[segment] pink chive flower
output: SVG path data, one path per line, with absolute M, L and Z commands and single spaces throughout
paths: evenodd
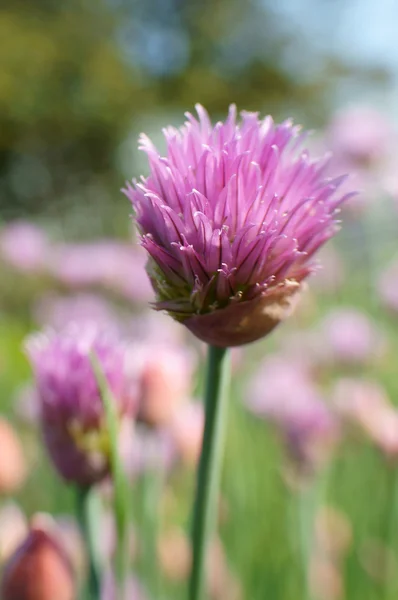
M 140 137 L 140 148 L 148 154 L 151 174 L 123 190 L 132 202 L 141 236 L 142 244 L 149 254 L 147 270 L 156 294 L 156 308 L 167 312 L 205 342 L 224 347 L 252 342 L 270 332 L 291 310 L 304 280 L 313 269 L 311 259 L 317 249 L 333 236 L 337 228 L 335 216 L 340 204 L 352 194 L 340 194 L 339 189 L 345 177 L 325 180 L 324 173 L 329 159 L 311 160 L 307 151 L 299 149 L 304 137 L 290 119 L 276 126 L 270 116 L 260 120 L 257 113 L 241 112 L 241 123 L 236 121 L 236 107 L 231 104 L 227 120 L 213 126 L 205 109 L 197 104 L 198 121 L 188 112 L 186 123 L 178 130 L 171 127 L 164 130 L 167 146 L 166 156 L 162 156 L 145 134 Z
M 168 425 L 173 418 L 174 413 L 185 403 L 190 396 L 195 362 L 194 355 L 182 345 L 149 342 L 130 346 L 127 356 L 127 363 L 130 367 L 131 376 L 136 378 L 137 386 L 137 419 L 149 427 L 160 428 Z
M 45 270 L 47 256 L 50 249 L 50 245 L 43 231 L 32 223 L 25 221 L 14 221 L 5 226 L 0 232 L 0 258 L 12 267 L 23 272 L 36 272 Z
M 41 327 L 47 327 L 58 331 L 63 329 L 72 323 L 76 325 L 83 325 L 87 322 L 101 324 L 101 328 L 106 328 L 107 331 L 111 331 L 117 334 L 126 329 L 126 325 L 123 312 L 118 310 L 117 307 L 100 295 L 88 292 L 80 292 L 68 295 L 62 295 L 50 292 L 38 298 L 33 306 L 32 315 L 36 323 Z
M 254 415 L 264 419 L 275 425 L 282 435 L 289 456 L 294 464 L 304 472 L 310 472 L 323 462 L 328 456 L 338 438 L 338 425 L 334 415 L 322 398 L 317 386 L 304 365 L 278 355 L 271 355 L 265 359 L 255 374 L 249 386 L 245 402 L 247 407 Z
M 354 309 L 342 307 L 330 312 L 323 321 L 320 328 L 324 342 L 325 349 L 328 350 L 330 360 L 339 364 L 356 365 L 366 364 L 371 362 L 384 352 L 386 345 L 382 333 L 378 330 L 376 325 L 366 314 Z
M 36 515 L 33 519 L 28 533 L 22 544 L 17 548 L 4 567 L 0 584 L 0 592 L 2 600 L 52 600 L 56 598 L 60 600 L 75 600 L 77 596 L 77 587 L 73 570 L 65 550 L 60 544 L 53 526 L 52 522 L 47 515 Z
M 40 419 L 45 443 L 54 464 L 61 476 L 67 481 L 86 486 L 100 481 L 109 473 L 109 440 L 99 388 L 91 365 L 91 353 L 96 355 L 116 402 L 120 419 L 125 421 L 131 417 L 134 407 L 132 390 L 126 380 L 124 369 L 124 346 L 93 326 L 86 325 L 85 327 L 70 327 L 57 334 L 36 334 L 29 339 L 26 345 L 27 351 L 33 367 L 40 407 Z

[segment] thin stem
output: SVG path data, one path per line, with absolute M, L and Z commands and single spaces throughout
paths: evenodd
M 303 586 L 303 597 L 307 600 L 312 600 L 312 593 L 309 578 L 309 572 L 312 553 L 314 549 L 314 525 L 317 512 L 325 503 L 327 495 L 328 484 L 330 479 L 331 466 L 325 466 L 323 471 L 314 475 L 312 481 L 304 483 L 303 489 L 298 490 L 294 500 L 297 504 L 298 532 L 299 544 L 302 568 Z
M 308 571 L 310 562 L 313 538 L 313 520 L 314 516 L 313 497 L 314 491 L 312 482 L 309 487 L 298 491 L 296 498 L 298 517 L 298 530 L 300 550 L 300 556 L 302 565 L 303 591 L 303 597 L 309 600 L 311 600 L 311 592 L 308 579 L 309 575 Z
M 161 469 L 151 465 L 143 474 L 141 483 L 142 487 L 142 522 L 143 544 L 142 569 L 147 586 L 152 596 L 157 599 L 161 597 L 161 587 L 159 570 L 159 566 L 157 558 L 157 542 L 159 530 L 159 500 L 161 491 L 162 475 Z
M 110 468 L 113 482 L 114 496 L 113 506 L 117 536 L 116 559 L 116 575 L 118 587 L 118 597 L 123 597 L 124 593 L 124 589 L 129 563 L 129 527 L 128 484 L 120 457 L 119 452 L 119 428 L 120 424 L 116 409 L 116 401 L 109 387 L 101 366 L 96 355 L 92 353 L 91 358 L 93 370 L 99 387 L 109 434 L 110 454 L 109 458 L 110 462 Z
M 100 546 L 98 537 L 100 513 L 101 508 L 99 499 L 93 488 L 89 487 L 76 487 L 76 513 L 82 535 L 85 543 L 88 560 L 87 600 L 98 600 L 100 593 L 100 585 L 101 563 L 98 550 Z
M 205 398 L 205 428 L 198 471 L 197 486 L 194 507 L 192 538 L 193 558 L 189 592 L 189 600 L 201 600 L 205 597 L 206 579 L 206 552 L 214 530 L 216 518 L 224 442 L 224 428 L 228 396 L 229 366 L 228 353 L 227 349 L 209 346 L 207 376 Z
M 395 543 L 394 543 L 398 527 L 398 519 L 397 515 L 398 507 L 398 474 L 393 467 L 388 470 L 387 506 L 386 511 L 387 517 L 386 521 L 385 542 L 387 550 L 384 578 L 384 596 L 385 600 L 390 600 L 396 596 L 397 586 L 395 576 L 395 570 L 390 557 L 390 552 L 394 552 Z

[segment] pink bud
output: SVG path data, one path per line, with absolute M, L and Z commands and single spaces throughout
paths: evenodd
M 179 455 L 183 461 L 189 465 L 195 465 L 199 457 L 202 443 L 204 424 L 204 416 L 203 405 L 198 402 L 190 402 L 180 408 L 174 415 L 170 427 L 171 434 L 177 449 Z
M 0 588 L 2 600 L 75 600 L 77 596 L 74 579 L 71 567 L 65 553 L 54 537 L 47 521 L 42 516 L 36 518 L 32 524 L 30 531 L 24 542 L 16 551 L 5 566 Z
M 143 356 L 141 356 L 141 369 L 138 374 L 140 391 L 139 396 L 139 418 L 147 424 L 154 427 L 160 427 L 169 423 L 176 409 L 189 395 L 191 385 L 192 367 L 191 357 L 185 350 L 168 345 L 160 347 L 149 346 L 141 349 Z
M 0 418 L 0 446 L 1 450 L 0 455 L 0 495 L 8 494 L 12 493 L 21 487 L 25 479 L 26 471 L 26 467 L 21 445 L 13 429 L 7 421 Z

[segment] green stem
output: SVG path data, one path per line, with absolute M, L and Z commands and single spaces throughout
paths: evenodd
M 228 350 L 226 349 L 209 346 L 207 375 L 205 399 L 205 425 L 203 441 L 199 465 L 194 510 L 192 536 L 193 561 L 190 581 L 189 600 L 201 600 L 205 597 L 206 579 L 206 567 L 205 562 L 207 549 L 212 537 L 216 521 L 217 507 L 224 442 L 224 427 L 228 396 L 227 391 L 229 379 L 229 369 Z
M 296 498 L 298 517 L 298 529 L 301 561 L 302 565 L 303 595 L 307 600 L 311 600 L 311 593 L 309 585 L 309 568 L 311 557 L 313 537 L 313 521 L 314 517 L 313 494 L 314 494 L 313 483 L 308 485 L 310 487 L 298 491 Z
M 298 532 L 301 560 L 302 558 L 303 592 L 303 597 L 307 600 L 312 600 L 312 594 L 309 579 L 309 571 L 312 554 L 314 550 L 314 525 L 317 513 L 320 507 L 326 504 L 327 494 L 331 471 L 331 466 L 325 466 L 323 471 L 314 475 L 312 481 L 307 482 L 301 490 L 299 490 L 296 496 L 298 519 Z
M 119 429 L 120 423 L 116 408 L 117 404 L 109 387 L 101 366 L 96 355 L 92 353 L 91 360 L 93 369 L 100 392 L 104 408 L 105 417 L 109 435 L 110 453 L 109 457 L 113 486 L 114 496 L 113 505 L 117 537 L 116 558 L 115 562 L 117 585 L 118 583 L 118 597 L 122 598 L 124 594 L 124 589 L 129 563 L 129 515 L 128 499 L 129 493 L 128 484 L 120 457 L 119 452 Z
M 397 522 L 398 498 L 398 476 L 393 466 L 388 471 L 388 476 L 387 502 L 386 513 L 387 517 L 386 521 L 385 542 L 388 553 L 386 557 L 386 561 L 384 577 L 384 596 L 385 600 L 391 600 L 396 597 L 397 588 L 395 574 L 395 570 L 389 558 L 389 552 L 394 552 L 396 535 L 398 528 Z
M 161 491 L 162 479 L 162 473 L 160 469 L 151 465 L 143 474 L 141 483 L 142 487 L 142 521 L 143 545 L 142 568 L 146 584 L 152 596 L 158 600 L 161 596 L 161 590 L 159 568 L 157 557 L 157 543 L 159 531 L 159 500 Z
M 88 560 L 87 600 L 98 600 L 100 593 L 100 585 L 101 563 L 99 552 L 100 543 L 98 538 L 99 528 L 100 512 L 101 508 L 99 499 L 94 489 L 90 487 L 76 487 L 76 513 L 82 535 L 85 543 Z

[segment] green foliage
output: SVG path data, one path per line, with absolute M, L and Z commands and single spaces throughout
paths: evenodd
M 340 59 L 312 47 L 310 41 L 277 14 L 271 2 L 228 0 L 209 1 L 151 0 L 88 1 L 79 0 L 24 2 L 18 0 L 0 8 L 0 38 L 3 44 L 0 59 L 0 174 L 1 216 L 5 218 L 44 210 L 58 217 L 66 214 L 74 204 L 85 204 L 103 214 L 104 199 L 115 198 L 123 180 L 117 161 L 120 143 L 128 138 L 132 122 L 137 124 L 143 114 L 176 109 L 182 112 L 200 101 L 213 113 L 224 112 L 232 100 L 242 108 L 265 111 L 283 117 L 288 114 L 305 119 L 309 114 L 311 128 L 322 121 L 337 85 L 352 77 L 354 71 Z M 382 82 L 385 75 L 379 68 L 355 68 L 356 83 Z M 107 229 L 108 220 L 104 218 L 103 228 Z M 321 2 L 318 10 L 326 9 Z

